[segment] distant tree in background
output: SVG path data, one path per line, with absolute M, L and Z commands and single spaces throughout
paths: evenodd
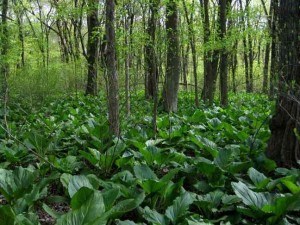
M 278 17 L 278 22 L 279 60 L 278 64 L 279 84 L 279 90 L 275 114 L 271 120 L 270 127 L 272 135 L 268 146 L 267 155 L 276 161 L 279 166 L 295 167 L 299 167 L 300 153 L 300 143 L 295 132 L 299 133 L 300 129 L 300 43 L 299 39 L 300 35 L 300 0 L 279 0 Z
M 8 84 L 7 82 L 9 70 L 9 66 L 7 58 L 8 50 L 9 37 L 9 33 L 7 24 L 8 8 L 8 0 L 4 0 L 2 1 L 1 20 L 1 34 L 0 41 L 1 39 L 0 48 L 0 54 L 1 52 L 0 59 L 0 76 L 1 81 L 0 79 L 1 90 L 0 88 L 1 93 L 0 94 L 1 94 L 0 98 L 5 101 L 7 100 L 8 90 Z

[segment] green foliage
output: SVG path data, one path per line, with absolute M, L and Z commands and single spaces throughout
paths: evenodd
M 152 122 L 149 113 L 150 104 L 140 109 L 140 97 L 133 102 L 133 109 L 137 108 L 136 114 L 122 122 L 122 135 L 119 139 L 111 140 L 108 134 L 107 118 L 102 114 L 105 110 L 104 103 L 99 99 L 79 95 L 63 100 L 54 101 L 24 117 L 20 116 L 20 105 L 10 109 L 8 119 L 12 134 L 25 143 L 25 147 L 13 139 L 3 138 L 0 150 L 0 223 L 5 220 L 5 224 L 39 224 L 40 209 L 52 217 L 56 224 L 156 224 L 168 225 L 176 224 L 299 224 L 298 214 L 300 209 L 300 175 L 299 170 L 277 168 L 273 161 L 267 159 L 264 153 L 269 136 L 268 117 L 271 111 L 272 104 L 259 95 L 243 95 L 231 98 L 232 105 L 224 109 L 215 105 L 207 109 L 203 104 L 199 109 L 194 109 L 186 103 L 190 96 L 184 96 L 178 100 L 184 107 L 176 114 L 167 115 L 160 112 L 158 119 L 158 139 L 152 139 Z M 68 207 L 64 210 L 58 210 L 57 204 L 63 204 Z M 36 155 L 42 155 L 47 161 L 41 159 Z M 265 105 L 262 111 L 260 105 Z M 37 154 L 32 154 L 29 148 Z

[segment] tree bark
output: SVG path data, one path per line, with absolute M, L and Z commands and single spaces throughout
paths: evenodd
M 165 111 L 170 112 L 177 112 L 178 94 L 179 85 L 180 71 L 179 43 L 178 20 L 178 10 L 176 0 L 168 0 L 166 8 L 166 22 L 167 44 L 167 55 L 166 76 L 164 85 L 163 96 L 163 107 Z
M 214 99 L 214 95 L 216 87 L 216 83 L 218 67 L 219 59 L 219 51 L 217 50 L 206 50 L 205 48 L 204 53 L 204 84 L 202 92 L 202 100 L 203 100 L 207 103 L 212 104 Z M 208 44 L 209 43 L 210 35 L 211 35 L 210 28 L 209 7 L 209 0 L 200 0 L 200 4 L 202 9 L 201 11 L 203 20 L 204 40 L 204 46 Z
M 296 161 L 300 160 L 300 143 L 295 134 L 295 129 L 299 134 L 300 128 L 300 95 L 299 91 L 300 81 L 300 45 L 299 41 L 300 31 L 300 2 L 297 0 L 279 0 L 278 21 L 278 34 L 279 46 L 279 64 L 278 68 L 279 78 L 279 95 L 276 106 L 276 111 L 270 123 L 270 127 L 272 135 L 268 145 L 267 154 L 268 156 L 277 162 L 278 166 L 293 167 L 299 167 L 299 163 Z
M 97 70 L 98 52 L 99 38 L 97 32 L 99 24 L 98 21 L 98 0 L 88 0 L 88 12 L 87 19 L 88 33 L 87 54 L 88 71 L 87 78 L 86 95 L 97 95 Z
M 120 134 L 119 113 L 119 89 L 117 68 L 116 51 L 115 28 L 115 1 L 110 0 L 106 0 L 106 23 L 105 23 L 107 42 L 107 59 L 106 64 L 108 80 L 108 110 L 109 124 L 111 133 L 117 136 L 121 135 Z
M 157 73 L 156 52 L 155 50 L 156 28 L 158 9 L 160 0 L 151 0 L 150 3 L 150 17 L 148 23 L 147 33 L 148 39 L 145 47 L 146 51 L 145 60 L 146 58 L 146 74 L 147 74 L 146 79 L 147 85 L 146 96 L 149 100 L 150 99 L 155 97 L 156 86 L 156 82 L 158 74 Z

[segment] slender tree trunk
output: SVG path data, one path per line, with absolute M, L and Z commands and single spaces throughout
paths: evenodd
M 132 35 L 132 29 L 134 17 L 134 14 L 129 11 L 131 10 L 128 10 L 128 18 L 125 17 L 124 21 L 125 27 L 125 43 L 124 43 L 127 48 L 125 52 L 125 95 L 126 113 L 127 117 L 129 117 L 131 112 L 130 101 L 130 78 L 131 60 L 132 60 L 131 53 L 133 49 L 132 48 L 132 43 L 131 39 Z
M 275 114 L 271 120 L 270 127 L 272 135 L 268 145 L 267 155 L 277 162 L 278 166 L 295 167 L 300 167 L 298 162 L 300 159 L 300 143 L 295 134 L 295 129 L 299 134 L 300 126 L 300 95 L 299 91 L 300 81 L 300 44 L 299 40 L 300 32 L 300 2 L 297 0 L 279 0 L 278 20 L 279 44 L 279 65 L 278 69 L 279 77 L 279 96 L 277 102 Z
M 278 4 L 279 4 L 278 0 L 273 0 L 275 1 L 271 1 L 272 7 L 272 11 L 270 12 L 272 16 L 272 20 L 271 39 L 272 39 L 271 44 L 271 56 L 270 75 L 270 89 L 269 96 L 271 99 L 274 98 L 275 94 L 275 88 L 277 84 L 278 76 L 278 63 L 279 63 L 277 50 L 278 48 L 277 44 L 278 42 L 278 33 L 277 29 L 278 21 Z
M 180 69 L 179 44 L 178 20 L 178 11 L 177 4 L 176 0 L 168 0 L 166 8 L 166 21 L 167 43 L 167 55 L 166 76 L 164 85 L 163 96 L 163 107 L 165 111 L 170 112 L 177 112 L 178 94 L 179 87 Z
M 184 46 L 185 47 L 186 46 L 182 45 L 182 55 L 183 59 L 182 66 L 182 81 L 184 85 L 185 90 L 187 91 L 188 89 L 188 79 L 189 65 L 188 67 L 189 61 L 189 50 L 190 45 L 187 45 L 185 50 Z
M 250 71 L 249 67 L 250 61 L 248 57 L 249 56 L 248 51 L 247 38 L 244 34 L 242 41 L 244 50 L 243 52 L 244 64 L 245 71 L 246 89 L 247 93 L 250 93 L 251 91 L 251 83 L 249 71 Z M 246 24 L 244 15 L 241 16 L 242 25 L 242 29 L 243 33 L 245 33 L 246 29 Z M 244 13 L 242 0 L 239 0 L 240 7 L 240 11 Z
M 116 55 L 115 24 L 115 1 L 106 0 L 106 23 L 105 23 L 107 42 L 107 59 L 106 63 L 108 80 L 108 110 L 109 124 L 111 133 L 117 136 L 121 135 L 120 134 L 119 113 L 119 91 L 117 67 Z
M 226 106 L 227 106 L 228 102 L 228 72 L 227 63 L 228 55 L 226 45 L 224 44 L 224 45 L 221 52 L 220 63 L 220 79 L 221 105 Z M 227 6 L 230 4 L 226 4 L 226 0 L 219 0 L 220 14 L 220 19 L 219 17 L 220 25 L 220 35 L 221 39 L 225 44 L 226 42 L 226 27 L 227 15 L 226 17 L 227 11 Z
M 217 73 L 218 69 L 219 57 L 219 51 L 217 50 L 205 50 L 204 53 L 204 84 L 202 92 L 202 99 L 207 103 L 212 104 L 214 99 L 214 95 L 216 87 Z M 210 30 L 209 8 L 209 0 L 200 0 L 200 2 L 202 10 L 203 26 L 204 32 L 204 45 L 207 45 L 209 41 L 211 33 Z
M 3 106 L 7 100 L 8 96 L 8 85 L 7 81 L 9 70 L 9 66 L 7 57 L 8 51 L 8 45 L 9 41 L 7 24 L 8 4 L 8 0 L 2 0 L 1 23 L 2 21 L 1 28 L 1 42 L 3 43 L 0 43 L 1 51 L 0 59 L 1 59 L 1 86 L 1 95 L 0 97 L 4 102 Z
M 262 90 L 264 94 L 267 94 L 268 92 L 268 88 L 269 70 L 271 45 L 270 42 L 267 42 L 265 52 L 264 66 L 263 73 L 263 86 Z M 267 31 L 268 36 L 270 36 L 272 29 L 272 21 L 271 14 L 273 10 L 273 7 L 274 1 L 271 1 L 270 7 L 270 11 L 268 14 L 267 10 L 266 5 L 264 0 L 261 0 L 266 17 L 267 15 L 268 27 L 268 33 Z
M 268 77 L 269 67 L 270 51 L 270 43 L 267 43 L 265 53 L 264 65 L 263 74 L 263 93 L 266 94 L 267 94 L 268 90 Z
M 88 95 L 97 95 L 97 70 L 98 52 L 99 38 L 97 32 L 99 24 L 98 21 L 98 0 L 88 0 L 88 13 L 87 17 L 88 33 L 87 54 L 88 72 L 87 80 L 86 93 Z
M 195 103 L 196 108 L 197 107 L 199 107 L 199 99 L 198 88 L 198 84 L 197 65 L 197 60 L 196 47 L 194 30 L 193 25 L 193 17 L 191 14 L 191 18 L 190 20 L 189 16 L 185 1 L 183 0 L 182 2 L 184 7 L 185 15 L 187 22 L 188 26 L 188 30 L 189 40 L 191 48 L 192 54 L 193 66 L 194 84 Z
M 147 31 L 148 39 L 146 46 L 146 65 L 147 81 L 146 79 L 147 85 L 146 84 L 147 88 L 146 94 L 147 93 L 146 97 L 149 98 L 154 98 L 156 86 L 157 72 L 157 66 L 155 62 L 156 61 L 155 50 L 156 28 L 157 15 L 158 13 L 159 0 L 151 0 L 150 3 L 150 17 L 149 19 Z

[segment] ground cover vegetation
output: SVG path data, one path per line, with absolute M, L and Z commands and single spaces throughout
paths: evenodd
M 101 109 L 104 108 L 102 99 L 79 95 L 51 102 L 40 109 L 21 116 L 22 108 L 18 105 L 10 110 L 9 121 L 13 121 L 10 132 L 13 138 L 5 139 L 6 132 L 2 132 L 0 186 L 2 196 L 0 212 L 2 224 L 38 224 L 39 217 L 51 223 L 56 219 L 56 224 L 136 224 L 140 223 L 153 224 L 274 224 L 299 224 L 299 170 L 278 168 L 274 162 L 266 157 L 264 153 L 270 134 L 268 123 L 273 106 L 264 96 L 243 94 L 229 98 L 235 107 L 222 108 L 216 105 L 207 108 L 204 104 L 196 108 L 186 103 L 191 101 L 191 96 L 182 96 L 179 100 L 184 106 L 177 114 L 160 113 L 157 118 L 157 139 L 152 138 L 152 123 L 150 111 L 153 106 L 149 101 L 141 111 L 139 104 L 144 101 L 143 96 L 138 96 L 133 107 L 138 111 L 131 119 L 122 121 L 121 129 L 123 134 L 120 138 L 110 139 L 109 126 Z M 48 213 L 52 217 L 45 217 L 43 213 Z
M 300 103 L 299 87 L 300 83 L 300 0 L 135 0 L 0 0 L 0 201 L 0 225 L 123 225 L 146 224 L 158 225 L 245 224 L 300 224 Z

